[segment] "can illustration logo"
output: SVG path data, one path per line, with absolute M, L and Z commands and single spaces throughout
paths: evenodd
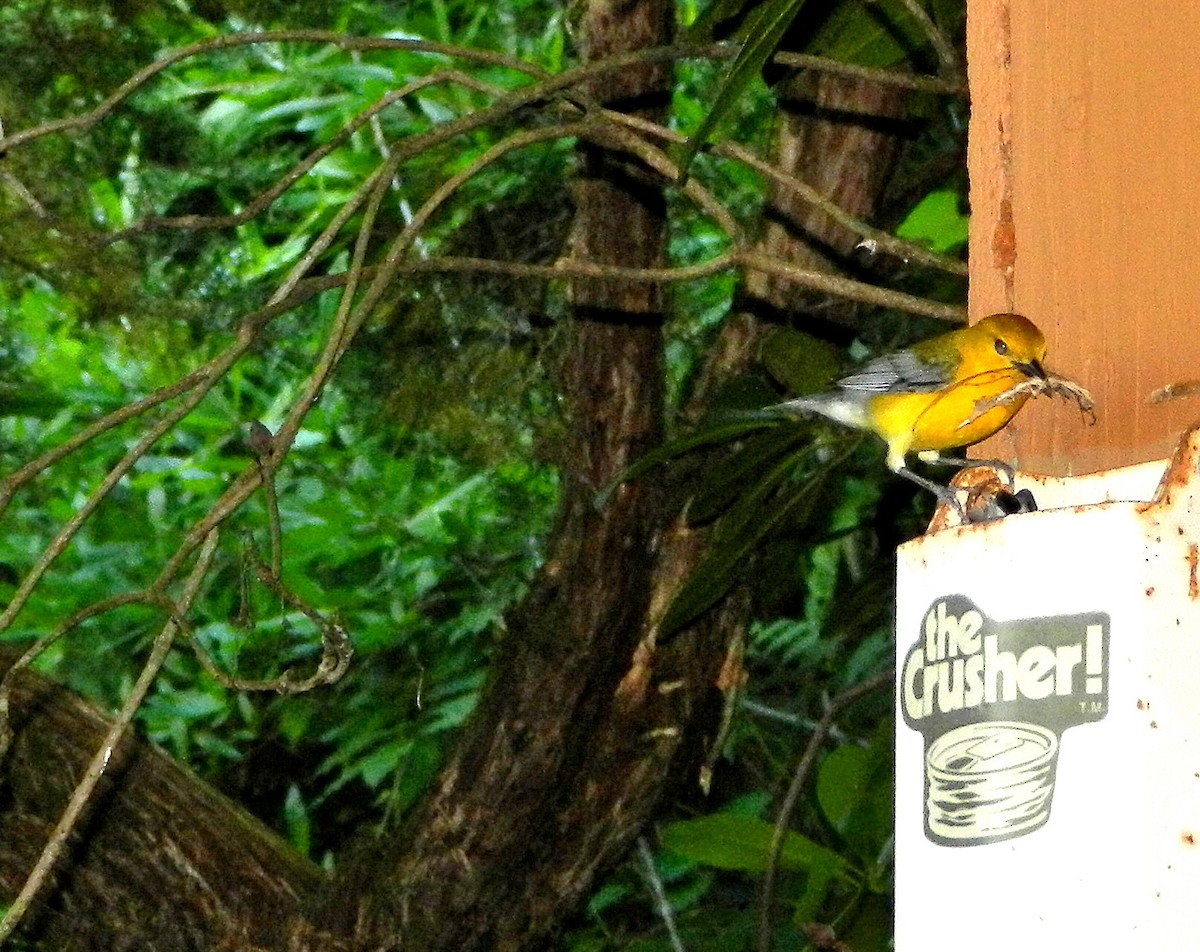
M 921 636 L 907 650 L 900 673 L 899 704 L 906 724 L 923 735 L 925 755 L 925 834 L 931 841 L 948 846 L 973 846 L 1025 835 L 1043 826 L 1050 818 L 1062 734 L 1071 727 L 1103 719 L 1108 709 L 1108 616 L 1100 612 L 1005 621 L 991 620 L 963 595 L 952 595 L 935 600 L 923 617 Z

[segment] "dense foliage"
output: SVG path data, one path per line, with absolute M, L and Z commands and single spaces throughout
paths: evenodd
M 490 88 L 515 89 L 572 61 L 569 12 L 542 1 L 284 4 L 270 0 L 69 4 L 17 0 L 0 10 L 1 112 L 7 133 L 94 107 L 140 65 L 167 49 L 253 26 L 318 27 L 475 47 L 528 63 L 526 73 L 501 62 L 474 63 L 469 83 L 419 85 L 448 61 L 425 50 L 341 51 L 319 42 L 271 42 L 230 48 L 177 64 L 94 129 L 43 139 L 6 157 L 0 228 L 0 474 L 76 435 L 95 418 L 172 382 L 229 346 L 240 314 L 258 307 L 378 163 L 381 149 L 487 107 Z M 357 657 L 338 685 L 295 697 L 229 691 L 187 651 L 175 651 L 138 716 L 144 733 L 282 831 L 297 849 L 329 864 L 361 826 L 396 824 L 426 788 L 479 695 L 507 610 L 524 595 L 553 524 L 562 428 L 555 393 L 565 295 L 563 284 L 497 275 L 407 274 L 395 282 L 314 407 L 275 482 L 289 589 L 349 630 Z M 776 804 L 826 700 L 890 667 L 891 549 L 919 527 L 928 502 L 886 481 L 876 448 L 842 435 L 750 427 L 722 470 L 689 476 L 694 519 L 726 518 L 728 542 L 685 611 L 703 611 L 725 591 L 733 568 L 751 548 L 759 552 L 744 690 L 735 693 L 710 795 L 688 785 L 635 856 L 593 898 L 564 949 L 746 949 L 759 929 L 756 892 L 770 863 Z M 253 456 L 252 422 L 275 430 L 299 393 L 338 299 L 317 293 L 271 323 L 261 342 L 106 495 L 0 640 L 25 645 L 91 604 L 150 584 L 184 532 Z M 833 923 L 849 949 L 888 947 L 891 819 L 890 701 L 885 690 L 842 712 L 780 847 L 776 898 L 791 907 L 795 927 L 778 933 L 778 949 L 808 947 L 807 922 Z M 573 142 L 548 137 L 493 163 L 420 231 L 418 253 L 548 263 L 562 252 L 569 224 Z M 248 564 L 270 552 L 268 500 L 262 493 L 233 519 L 196 610 L 195 638 L 223 671 L 266 678 L 319 653 L 310 620 L 254 581 Z M 143 436 L 137 420 L 106 432 L 23 488 L 2 514 L 0 600 L 7 603 L 43 549 L 93 492 L 101 475 Z M 40 656 L 40 668 L 110 710 L 126 695 L 162 618 L 140 607 L 115 607 L 77 626 Z M 891 222 L 902 235 L 953 255 L 965 241 L 956 167 L 927 181 L 916 172 L 958 152 L 956 105 L 928 101 L 899 179 Z M 797 381 L 929 329 L 929 323 L 867 309 L 849 353 L 804 339 L 776 344 L 764 373 L 729 383 L 728 406 L 760 406 Z M 701 356 L 733 304 L 738 282 L 728 273 L 676 286 L 671 297 L 668 379 L 674 407 L 685 404 Z M 408 164 L 378 212 L 376 254 L 452 172 L 468 168 L 520 123 L 483 129 Z M 88 235 L 134 227 L 151 216 L 236 216 L 318 144 L 332 146 L 266 213 L 222 228 L 169 228 L 98 243 Z M 760 214 L 766 184 L 746 167 L 701 154 L 693 172 L 744 222 Z M 703 216 L 673 195 L 670 256 L 679 265 L 705 259 L 727 239 Z M 722 72 L 704 62 L 679 67 L 673 122 L 685 130 L 700 126 Z M 723 120 L 722 135 L 767 150 L 774 100 L 757 81 Z M 345 122 L 405 83 L 415 91 L 346 136 Z M 955 300 L 961 284 L 900 274 L 897 283 L 932 297 Z M 355 249 L 341 237 L 320 254 L 322 274 L 343 273 Z M 783 495 L 792 501 L 779 516 L 761 507 Z

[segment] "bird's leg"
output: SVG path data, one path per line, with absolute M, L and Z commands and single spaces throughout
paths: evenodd
M 939 500 L 951 506 L 958 514 L 962 523 L 967 524 L 968 520 L 964 506 L 958 498 L 954 488 L 942 485 L 919 475 L 906 466 L 902 466 L 894 471 L 899 475 L 913 482 L 937 496 Z
M 1011 490 L 1015 485 L 1015 468 L 1008 463 L 999 459 L 969 459 L 938 454 L 929 458 L 922 458 L 926 463 L 956 466 L 963 469 L 970 469 L 982 467 L 990 467 L 1003 474 Z
M 973 520 L 964 516 L 964 522 L 973 521 L 984 521 L 1009 515 L 1037 511 L 1038 506 L 1032 492 L 1027 488 L 1016 491 L 1015 486 L 1015 469 L 1009 464 L 999 459 L 974 460 L 930 454 L 921 457 L 925 463 L 955 465 L 967 469 L 982 467 L 986 466 L 1002 474 L 1008 485 L 1007 489 L 1001 488 L 990 500 L 992 507 L 992 515 L 979 515 Z

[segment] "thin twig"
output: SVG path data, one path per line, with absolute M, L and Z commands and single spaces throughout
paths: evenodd
M 228 367 L 229 352 L 227 351 L 171 384 L 157 390 L 140 400 L 125 405 L 88 425 L 63 443 L 26 464 L 0 482 L 0 516 L 5 511 L 15 492 L 32 478 L 103 433 L 160 405 L 208 381 L 218 379 Z M 235 347 L 240 348 L 238 356 L 252 343 L 254 335 L 263 322 L 254 320 L 255 314 L 242 322 L 243 332 Z
M 634 154 L 663 178 L 665 184 L 679 182 L 679 168 L 676 162 L 660 149 L 611 120 L 611 115 L 601 114 L 599 123 L 596 114 L 590 114 L 590 120 L 581 136 L 597 144 L 614 151 L 624 151 Z M 735 245 L 742 244 L 742 229 L 732 214 L 718 202 L 708 189 L 689 179 L 682 189 L 683 194 L 718 225 Z
M 220 669 L 211 656 L 193 635 L 191 640 L 195 655 L 207 672 L 224 687 L 237 691 L 271 691 L 288 695 L 305 693 L 319 686 L 335 683 L 346 673 L 354 651 L 347 632 L 337 622 L 329 620 L 284 586 L 272 569 L 250 552 L 248 556 L 251 568 L 259 582 L 279 598 L 282 603 L 305 615 L 321 634 L 322 658 L 314 672 L 306 677 L 298 677 L 295 670 L 289 667 L 273 678 L 259 679 L 247 679 L 230 675 Z
M 808 287 L 847 299 L 926 316 L 955 323 L 965 323 L 966 311 L 962 306 L 949 305 L 814 270 L 804 269 L 754 251 L 742 251 L 737 256 L 740 262 L 747 267 L 798 282 Z
M 369 200 L 381 180 L 385 188 L 394 169 L 398 167 L 398 161 L 394 158 L 373 170 L 354 194 L 348 198 L 332 219 L 310 244 L 304 255 L 293 266 L 269 300 L 269 304 L 279 303 L 291 297 L 300 283 L 320 258 L 329 248 L 341 231 Z
M 360 37 L 322 30 L 286 30 L 230 34 L 195 43 L 170 52 L 133 75 L 89 112 L 38 125 L 0 139 L 0 152 L 20 147 L 26 143 L 55 133 L 78 133 L 90 129 L 120 107 L 124 101 L 170 67 L 195 56 L 248 45 L 286 42 L 328 44 L 344 50 L 424 52 L 486 65 L 500 66 L 535 79 L 544 79 L 546 74 L 535 66 L 514 57 L 482 50 L 418 40 Z M 560 74 L 549 88 L 540 91 L 544 95 L 581 84 L 608 73 L 621 72 L 633 66 L 693 58 L 719 60 L 732 59 L 740 52 L 737 44 L 680 45 L 641 49 L 599 60 Z M 962 82 L 858 66 L 818 56 L 783 52 L 775 54 L 772 61 L 786 66 L 853 77 L 880 84 L 946 94 L 961 94 L 964 89 Z
M 732 250 L 696 264 L 650 268 L 599 264 L 565 257 L 547 265 L 473 257 L 445 255 L 434 258 L 400 260 L 395 266 L 395 274 L 452 273 L 495 274 L 530 280 L 597 280 L 614 279 L 664 284 L 682 283 L 707 278 L 731 270 L 760 270 L 812 289 L 848 299 L 956 323 L 966 322 L 965 309 L 824 272 L 800 268 L 754 251 Z M 298 283 L 290 300 L 293 306 L 297 301 L 346 285 L 346 275 L 313 276 Z M 378 274 L 378 265 L 363 269 L 365 275 Z
M 668 58 L 688 53 L 720 59 L 731 52 L 724 46 L 668 47 L 644 50 L 596 62 L 551 78 L 531 70 L 541 81 L 520 89 L 490 106 L 421 134 L 411 136 L 396 148 L 404 159 L 455 136 L 483 127 L 529 105 L 603 73 L 643 59 Z M 436 82 L 451 81 L 471 83 L 470 78 L 451 70 L 415 81 L 385 97 L 350 120 L 333 141 L 314 151 L 238 213 L 225 216 L 184 216 L 168 219 L 150 219 L 103 238 L 106 242 L 160 228 L 197 228 L 232 227 L 257 216 L 356 128 L 376 118 L 380 110 L 412 92 Z M 882 252 L 961 275 L 964 265 L 865 225 L 811 188 L 734 144 L 724 144 L 715 150 L 759 171 L 813 204 Z M 603 112 L 610 120 L 632 126 L 675 143 L 683 137 L 661 127 L 618 114 Z M 316 41 L 320 31 L 289 31 L 256 35 L 259 42 L 276 42 L 289 39 Z M 292 274 L 303 274 L 315 259 L 313 252 L 328 243 L 319 239 Z M 729 228 L 733 219 L 714 203 L 705 202 L 709 215 L 717 215 L 722 227 Z M 821 63 L 818 58 L 791 57 L 787 62 L 815 68 Z M 643 150 L 642 157 L 648 164 L 674 168 L 663 154 L 654 161 Z M 445 53 L 442 47 L 417 43 L 412 48 Z M 196 44 L 189 56 L 221 45 Z M 478 91 L 497 92 L 496 88 L 479 83 Z M 327 229 L 322 238 L 336 234 L 340 227 Z M 130 80 L 126 94 L 137 86 Z M 247 33 L 241 42 L 251 42 Z M 626 149 L 633 148 L 626 138 Z
M 966 323 L 965 307 L 940 303 L 845 277 L 797 267 L 755 251 L 729 251 L 697 264 L 681 264 L 671 268 L 630 268 L 614 264 L 596 264 L 563 257 L 552 264 L 533 264 L 497 261 L 493 258 L 474 258 L 448 255 L 436 258 L 411 259 L 396 263 L 395 274 L 494 274 L 533 280 L 552 280 L 556 279 L 644 281 L 661 285 L 676 285 L 739 269 L 762 271 L 812 289 L 845 298 L 958 324 Z M 306 297 L 344 285 L 344 274 L 308 278 L 296 291 Z M 377 273 L 378 268 L 367 268 L 365 274 Z
M 424 89 L 437 85 L 454 82 L 475 90 L 497 96 L 504 92 L 498 87 L 479 82 L 466 74 L 451 70 L 416 79 L 395 90 L 391 91 L 347 121 L 330 140 L 309 153 L 271 185 L 235 213 L 224 215 L 192 215 L 147 218 L 131 226 L 101 236 L 102 243 L 111 243 L 158 230 L 204 230 L 234 228 L 259 216 L 325 158 L 342 145 L 359 129 L 369 124 L 374 131 L 378 126 L 380 112 Z
M 867 245 L 876 253 L 888 254 L 905 262 L 930 267 L 960 277 L 967 277 L 968 267 L 965 262 L 931 251 L 919 244 L 899 238 L 889 233 L 873 227 L 847 212 L 839 205 L 819 193 L 811 186 L 754 155 L 747 148 L 727 141 L 712 148 L 714 154 L 730 157 L 759 172 L 785 191 L 789 191 L 820 210 L 845 229 L 860 236 L 863 244 Z
M 264 493 L 266 499 L 271 558 L 270 565 L 274 578 L 282 578 L 282 530 L 274 470 L 269 467 L 275 451 L 274 437 L 267 426 L 258 420 L 254 420 L 250 425 L 247 442 L 258 460 Z
M 325 345 L 301 394 L 293 404 L 273 438 L 273 450 L 269 459 L 243 471 L 226 490 L 202 519 L 194 525 L 173 555 L 167 560 L 155 584 L 162 584 L 176 575 L 182 564 L 212 530 L 229 518 L 261 484 L 264 478 L 275 473 L 286 457 L 307 414 L 315 404 L 354 334 L 374 306 L 375 300 L 360 302 L 352 315 L 350 308 L 357 283 L 364 271 L 362 263 L 375 214 L 387 190 L 391 174 L 400 161 L 394 156 L 376 169 L 352 199 L 347 202 L 272 296 L 270 304 L 288 300 L 296 292 L 305 271 L 318 257 L 318 247 L 327 247 L 355 210 L 365 207 L 363 223 L 356 238 L 354 259 L 345 277 L 345 290 Z M 378 274 L 371 289 L 380 283 Z
M 794 771 L 790 784 L 778 811 L 766 869 L 763 880 L 757 952 L 771 952 L 773 943 L 772 911 L 779 862 L 790 825 L 791 818 L 800 795 L 814 766 L 818 755 L 835 721 L 847 707 L 863 697 L 894 683 L 897 672 L 892 669 L 853 686 L 830 700 L 809 741 Z
M 74 133 L 87 131 L 113 112 L 126 100 L 165 70 L 191 57 L 248 45 L 285 42 L 327 44 L 344 50 L 421 52 L 463 59 L 485 65 L 501 66 L 534 78 L 546 75 L 539 68 L 517 58 L 493 52 L 421 40 L 357 37 L 332 31 L 312 30 L 282 30 L 231 34 L 202 41 L 170 52 L 137 72 L 94 108 L 85 113 L 41 124 L 0 139 L 0 152 L 17 148 L 28 142 L 56 133 Z
M 957 323 L 965 323 L 965 309 L 824 272 L 800 268 L 754 251 L 735 250 L 720 254 L 705 262 L 671 267 L 643 268 L 598 264 L 564 257 L 549 265 L 460 256 L 449 256 L 401 261 L 395 265 L 395 274 L 444 273 L 482 273 L 529 279 L 615 279 L 663 284 L 682 283 L 706 278 L 731 270 L 760 270 L 812 289 L 847 299 Z M 315 293 L 344 285 L 344 275 L 309 279 L 315 283 L 309 290 Z M 364 269 L 370 274 L 376 269 Z
M 948 37 L 933 21 L 920 0 L 899 0 L 916 21 L 926 36 L 939 59 L 943 75 L 957 81 L 961 81 L 961 71 L 958 55 Z
M 35 640 L 8 669 L 0 680 L 0 763 L 7 756 L 13 737 L 10 719 L 10 700 L 17 676 L 32 664 L 45 650 L 84 622 L 121 607 L 132 605 L 158 605 L 161 599 L 150 591 L 143 590 L 124 593 L 94 602 L 77 611 L 50 632 Z
M 780 65 L 866 81 L 878 85 L 944 95 L 958 96 L 967 93 L 966 81 L 959 78 L 947 78 L 918 75 L 894 70 L 866 67 L 818 56 L 787 52 L 777 52 L 771 58 L 772 62 Z
M 686 948 L 679 933 L 675 920 L 674 912 L 662 881 L 655 864 L 653 854 L 645 836 L 638 836 L 636 845 L 639 863 L 642 875 L 650 891 L 655 911 L 664 924 L 672 952 L 686 952 Z

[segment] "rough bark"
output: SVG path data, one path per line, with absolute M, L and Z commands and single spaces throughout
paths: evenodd
M 775 163 L 851 214 L 869 220 L 876 209 L 899 148 L 908 93 L 899 89 L 831 75 L 805 75 L 780 84 L 779 93 L 783 114 L 777 137 Z M 775 189 L 768 204 L 761 242 L 762 252 L 807 268 L 856 271 L 853 252 L 860 238 L 787 190 Z M 803 311 L 835 323 L 853 325 L 855 304 L 819 296 L 778 278 L 755 273 L 746 281 L 749 298 L 775 312 Z
M 217 949 L 284 948 L 289 933 L 301 927 L 303 911 L 313 909 L 324 875 L 259 823 L 147 743 L 125 743 L 110 764 L 101 788 L 59 869 L 49 901 L 27 919 L 22 932 L 39 949 L 186 952 Z M 33 674 L 20 679 L 12 704 L 15 742 L 0 770 L 0 895 L 14 897 L 37 858 L 93 752 L 98 748 L 108 724 L 97 711 Z

